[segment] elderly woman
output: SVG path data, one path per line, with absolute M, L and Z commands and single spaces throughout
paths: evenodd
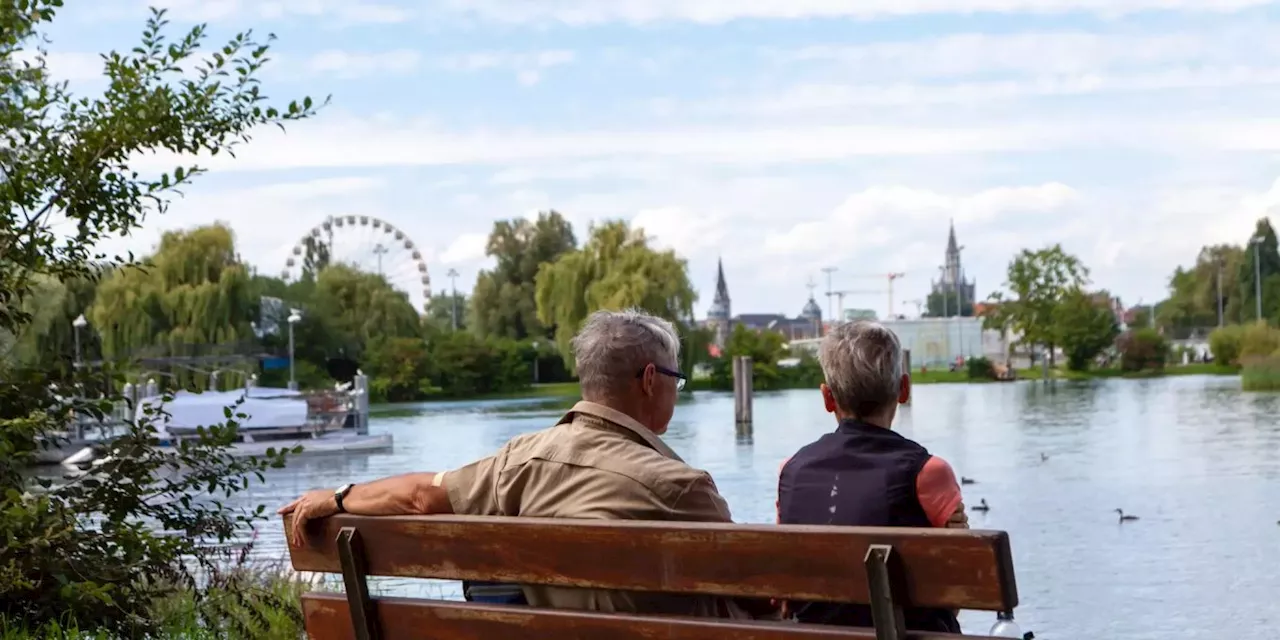
M 729 510 L 708 473 L 689 466 L 658 437 L 666 431 L 686 376 L 678 371 L 679 338 L 671 322 L 637 311 L 598 311 L 589 317 L 572 344 L 583 397 L 554 427 L 516 437 L 492 455 L 452 471 L 414 473 L 307 493 L 278 512 L 295 514 L 291 543 L 303 544 L 302 527 L 310 520 L 344 512 L 363 515 L 451 514 L 643 520 L 732 522 Z M 528 604 L 561 608 L 718 617 L 750 617 L 733 601 L 715 597 L 522 586 Z
M 955 475 L 946 461 L 930 454 L 925 447 L 891 430 L 898 406 L 910 400 L 911 380 L 904 368 L 902 348 L 894 332 L 875 322 L 854 322 L 838 326 L 822 339 L 819 357 L 825 380 L 820 389 L 825 409 L 835 417 L 836 428 L 800 450 L 783 464 L 778 487 L 778 523 L 860 526 L 941 527 L 967 528 L 967 519 Z M 792 602 L 787 607 L 801 622 L 861 627 L 873 626 L 869 607 L 858 605 Z M 954 612 L 930 609 L 909 609 L 903 612 L 907 630 L 961 632 Z

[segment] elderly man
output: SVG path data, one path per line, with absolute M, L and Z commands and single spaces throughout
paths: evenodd
M 778 521 L 782 524 L 810 524 L 854 526 L 967 527 L 960 489 L 951 467 L 942 459 L 931 455 L 923 446 L 890 430 L 898 405 L 908 401 L 911 391 L 909 374 L 903 370 L 902 348 L 895 334 L 876 322 L 855 322 L 837 326 L 821 341 L 820 360 L 826 382 L 819 387 L 826 411 L 835 415 L 839 426 L 803 448 L 781 466 L 778 491 Z M 802 622 L 851 626 L 873 626 L 869 606 L 791 602 L 787 607 Z M 904 621 L 908 630 L 919 631 L 961 632 L 954 612 L 929 609 L 904 610 Z
M 302 545 L 302 527 L 309 520 L 343 512 L 365 515 L 450 514 L 580 518 L 732 522 L 729 510 L 708 473 L 689 466 L 658 437 L 666 431 L 686 375 L 677 371 L 679 339 L 671 322 L 636 311 L 599 311 L 590 316 L 572 343 L 583 398 L 552 428 L 515 437 L 493 455 L 454 470 L 440 473 L 414 473 L 326 490 L 314 490 L 278 511 L 295 514 L 291 543 Z M 736 602 L 720 598 L 530 586 L 523 586 L 525 598 L 530 605 L 572 609 L 726 617 L 750 617 Z

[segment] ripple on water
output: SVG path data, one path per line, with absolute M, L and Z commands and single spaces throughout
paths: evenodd
M 1010 531 L 1021 600 L 1018 623 L 1044 638 L 1208 639 L 1273 640 L 1280 620 L 1280 442 L 1280 394 L 1245 394 L 1237 378 L 1171 377 L 1166 379 L 972 385 L 921 385 L 912 404 L 903 410 L 895 427 L 950 461 L 958 473 L 978 480 L 964 488 L 968 503 L 985 497 L 992 507 L 988 514 L 971 513 L 971 526 Z M 244 496 L 248 504 L 280 505 L 308 488 L 336 486 L 404 472 L 453 468 L 490 452 L 514 435 L 549 426 L 569 404 L 562 400 L 445 403 L 397 406 L 375 414 L 371 430 L 395 435 L 395 450 L 386 454 L 299 458 Z M 680 405 L 665 438 L 688 462 L 711 472 L 739 522 L 772 522 L 778 465 L 798 448 L 834 426 L 815 391 L 760 393 L 754 401 L 755 427 L 748 440 L 735 435 L 729 394 L 698 393 Z M 458 597 L 456 582 L 377 579 L 373 587 L 377 592 Z M 277 523 L 270 523 L 259 536 L 257 554 L 281 559 L 286 553 Z M 969 631 L 986 631 L 995 619 L 988 613 L 964 612 L 960 618 Z M 1119 524 L 1114 508 L 1142 516 L 1138 522 Z

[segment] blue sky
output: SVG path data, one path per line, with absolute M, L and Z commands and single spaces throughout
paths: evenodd
M 437 291 L 450 285 L 445 272 L 456 268 L 458 288 L 466 291 L 484 266 L 483 241 L 493 221 L 555 207 L 576 224 L 581 238 L 592 220 L 627 218 L 688 259 L 701 317 L 711 300 L 716 259 L 723 257 L 736 312 L 799 312 L 823 266 L 835 266 L 834 287 L 867 292 L 846 296 L 845 306 L 888 310 L 883 272 L 906 272 L 895 286 L 894 313 L 912 313 L 942 263 L 948 223 L 954 218 L 967 269 L 983 295 L 1000 287 L 1007 261 L 1018 249 L 1060 242 L 1092 268 L 1093 281 L 1132 304 L 1161 297 L 1173 267 L 1191 262 L 1204 242 L 1243 241 L 1257 218 L 1280 209 L 1280 2 L 1261 0 L 225 0 L 169 0 L 175 28 L 206 20 L 215 41 L 247 27 L 279 36 L 264 82 L 275 97 L 333 95 L 331 107 L 283 135 L 265 131 L 234 160 L 218 157 L 196 187 L 134 237 L 110 242 L 110 248 L 146 252 L 163 230 L 222 220 L 233 225 L 244 256 L 264 271 L 279 272 L 299 238 L 329 215 L 376 216 L 403 230 L 425 262 Z M 133 46 L 146 15 L 146 3 L 128 0 L 69 1 L 52 33 L 53 70 L 86 91 L 94 90 L 95 52 Z M 368 226 L 342 235 L 341 250 L 371 266 L 376 234 Z M 420 299 L 409 250 L 386 253 L 384 268 Z

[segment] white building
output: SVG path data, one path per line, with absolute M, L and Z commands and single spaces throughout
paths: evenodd
M 995 362 L 1005 362 L 1008 349 L 1008 341 L 1000 331 L 982 329 L 983 318 L 965 317 L 898 319 L 881 322 L 897 335 L 904 349 L 910 350 L 912 368 L 927 367 L 934 368 L 947 367 L 959 358 L 985 357 Z M 790 343 L 792 349 L 816 352 L 821 339 L 794 341 Z

